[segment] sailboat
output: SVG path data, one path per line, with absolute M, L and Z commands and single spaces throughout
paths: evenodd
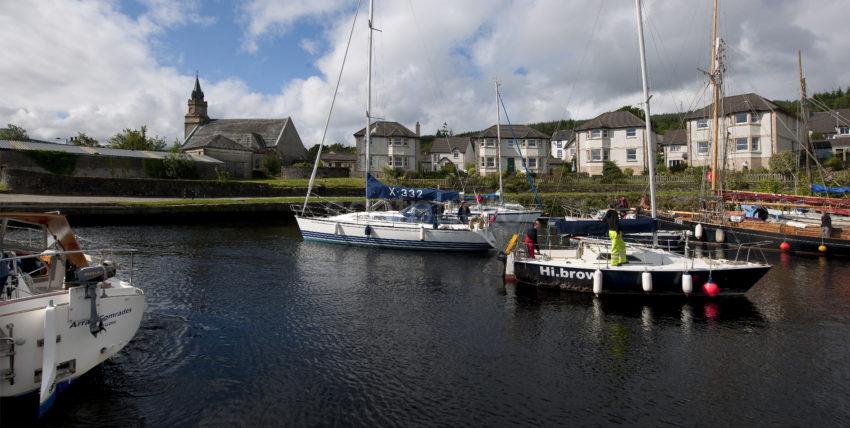
M 717 112 L 727 103 L 720 96 L 723 78 L 722 74 L 723 68 L 722 42 L 716 35 L 717 0 L 715 2 L 714 32 L 710 80 L 713 88 L 712 119 L 712 159 L 710 180 L 713 196 L 703 199 L 704 209 L 698 212 L 672 212 L 672 220 L 685 228 L 693 231 L 696 238 L 720 244 L 763 244 L 785 251 L 850 255 L 850 228 L 847 221 L 849 203 L 845 200 L 821 197 L 732 191 L 723 190 L 719 164 L 718 136 L 722 133 Z M 798 52 L 800 99 L 803 127 L 801 147 L 805 152 L 805 160 L 807 181 L 813 192 L 829 193 L 831 188 L 812 182 L 811 164 L 813 149 L 809 138 L 806 88 L 803 73 L 802 53 Z M 833 226 L 829 236 L 824 236 L 819 221 L 823 212 L 840 217 L 833 219 Z M 775 212 L 773 216 L 758 218 L 747 214 L 755 209 L 763 209 L 765 214 Z M 739 204 L 741 211 L 726 211 L 726 204 Z M 843 193 L 840 187 L 836 193 Z
M 497 160 L 499 167 L 499 188 L 497 193 L 490 195 L 477 195 L 475 199 L 477 203 L 470 208 L 471 214 L 476 215 L 481 215 L 500 223 L 530 223 L 538 219 L 544 213 L 539 209 L 529 209 L 520 204 L 505 202 L 503 198 L 504 192 L 503 179 L 501 169 L 502 162 L 501 127 L 501 113 L 502 103 L 500 89 L 500 82 L 496 79 L 495 86 L 497 109 L 496 140 L 497 154 Z M 522 154 L 519 149 L 517 144 L 511 144 L 519 156 L 526 174 L 529 174 Z M 508 128 L 512 131 L 512 127 Z M 495 203 L 488 202 L 495 201 Z
M 326 210 L 313 213 L 308 204 L 320 158 L 324 137 L 320 144 L 303 205 L 297 212 L 296 219 L 304 240 L 360 246 L 409 250 L 453 251 L 460 252 L 482 252 L 495 248 L 495 239 L 488 221 L 475 216 L 467 222 L 462 222 L 456 217 L 443 213 L 443 203 L 460 200 L 460 192 L 435 189 L 385 185 L 370 174 L 370 155 L 371 135 L 374 129 L 371 112 L 372 42 L 374 29 L 373 20 L 374 15 L 373 2 L 369 2 L 366 127 L 364 131 L 365 145 L 365 179 L 366 195 L 364 211 L 328 215 Z M 404 201 L 412 204 L 401 210 L 391 210 L 389 201 Z M 372 199 L 378 200 L 375 206 L 384 206 L 384 210 L 378 211 L 373 209 Z
M 648 246 L 628 244 L 626 253 L 627 263 L 617 266 L 610 265 L 609 241 L 585 238 L 577 240 L 577 245 L 564 247 L 543 246 L 535 257 L 509 247 L 517 241 L 513 238 L 507 249 L 505 278 L 537 286 L 608 295 L 685 296 L 712 297 L 745 294 L 770 269 L 770 265 L 747 260 L 712 259 L 691 257 Z M 648 159 L 655 159 L 655 146 L 652 138 L 649 101 L 650 101 L 644 44 L 641 0 L 635 0 L 643 90 L 643 103 L 648 139 Z M 624 232 L 656 232 L 657 224 L 655 162 L 649 162 L 649 176 L 651 219 L 637 219 L 623 224 Z M 554 222 L 562 235 L 571 224 L 563 218 Z M 601 221 L 587 227 L 608 228 Z M 748 258 L 750 251 L 743 255 Z
M 55 213 L 2 213 L 0 217 L 0 397 L 13 397 L 36 393 L 39 397 L 39 414 L 44 415 L 54 401 L 57 391 L 64 389 L 73 381 L 121 350 L 133 338 L 139 327 L 145 308 L 144 292 L 132 285 L 132 266 L 129 281 L 121 280 L 116 276 L 118 265 L 102 258 L 96 263 L 98 253 L 87 254 L 82 251 L 65 217 Z M 118 250 L 104 250 L 99 254 L 119 254 Z

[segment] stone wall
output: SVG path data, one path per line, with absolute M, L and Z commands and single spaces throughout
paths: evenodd
M 146 163 L 159 162 L 155 159 L 105 156 L 97 155 L 78 155 L 68 154 L 76 158 L 76 162 L 71 175 L 78 177 L 123 178 L 149 178 L 148 174 L 151 164 L 146 167 Z M 46 173 L 50 173 L 29 155 L 22 151 L 8 150 L 0 150 L 0 167 Z M 218 174 L 216 167 L 221 168 L 223 164 L 200 162 L 195 162 L 197 172 L 200 178 L 216 178 Z
M 0 182 L 5 183 L 10 193 L 46 195 L 93 196 L 161 197 L 192 198 L 243 197 L 266 197 L 305 196 L 306 188 L 296 187 L 285 188 L 270 186 L 266 184 L 225 181 L 199 180 L 175 180 L 85 177 L 66 176 L 4 167 L 0 164 Z M 327 196 L 361 196 L 364 189 L 330 189 L 330 192 L 321 185 L 313 189 L 316 194 Z
M 281 170 L 281 177 L 287 179 L 309 179 L 312 172 L 312 168 L 283 167 Z M 320 167 L 317 171 L 316 178 L 334 178 L 349 177 L 351 171 L 347 168 L 342 168 Z

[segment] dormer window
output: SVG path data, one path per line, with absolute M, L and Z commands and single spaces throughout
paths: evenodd
M 459 152 L 458 150 L 454 150 L 453 153 L 453 157 L 454 159 L 458 159 L 459 157 Z

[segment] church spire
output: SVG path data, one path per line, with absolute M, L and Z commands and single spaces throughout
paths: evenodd
M 184 125 L 184 138 L 187 138 L 194 129 L 209 122 L 210 120 L 207 114 L 207 103 L 204 99 L 204 94 L 201 88 L 197 71 L 196 72 L 196 78 L 194 88 L 188 101 L 188 111 L 185 116 Z
M 202 90 L 200 85 L 198 72 L 196 70 L 196 79 L 193 91 L 192 90 L 191 99 L 194 101 L 204 101 L 204 94 Z

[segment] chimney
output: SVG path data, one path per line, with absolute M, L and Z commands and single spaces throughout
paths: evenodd
M 415 132 L 417 136 L 420 136 L 420 124 L 418 120 L 415 125 Z

